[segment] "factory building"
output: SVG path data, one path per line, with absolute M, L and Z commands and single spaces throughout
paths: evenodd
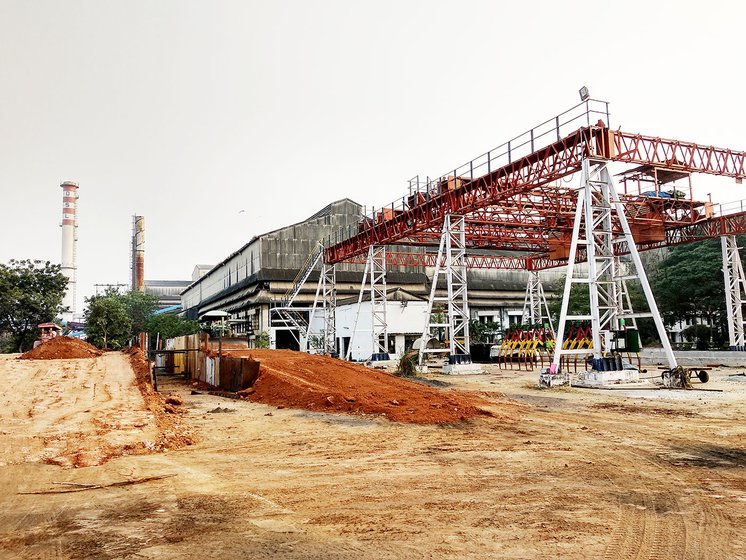
M 297 348 L 296 338 L 286 325 L 274 324 L 269 308 L 279 303 L 291 287 L 296 276 L 321 240 L 348 226 L 357 226 L 362 216 L 362 205 L 348 199 L 342 199 L 328 205 L 305 220 L 255 237 L 209 270 L 203 265 L 196 265 L 191 284 L 181 292 L 181 302 L 184 315 L 195 320 L 208 311 L 219 310 L 228 311 L 233 334 L 247 337 L 251 345 L 261 332 L 268 332 L 274 348 Z M 489 270 L 470 270 L 468 274 L 470 311 L 473 318 L 485 322 L 494 322 L 503 327 L 520 322 L 528 273 L 521 271 Z M 422 310 L 419 302 L 427 300 L 433 270 L 418 267 L 387 267 L 387 289 L 412 302 L 411 307 L 398 300 L 394 305 L 407 316 L 400 317 L 402 328 L 398 338 L 392 330 L 389 344 L 392 354 L 410 342 L 413 336 L 422 331 L 422 325 L 415 329 L 413 322 L 421 323 Z M 341 264 L 337 266 L 336 281 L 338 303 L 343 304 L 346 298 L 357 299 L 364 269 L 362 265 Z M 294 306 L 308 310 L 313 306 L 319 272 L 314 271 L 294 301 Z M 350 338 L 352 305 L 338 310 L 337 318 L 340 322 L 338 348 L 346 348 Z M 545 278 L 548 287 L 557 273 L 549 273 Z M 411 247 L 392 247 L 392 250 L 419 250 Z M 365 328 L 361 319 L 360 333 Z M 357 353 L 367 350 L 360 346 Z
M 158 297 L 158 301 L 157 305 L 158 309 L 173 308 L 181 305 L 181 292 L 192 283 L 188 280 L 144 280 L 144 293 Z

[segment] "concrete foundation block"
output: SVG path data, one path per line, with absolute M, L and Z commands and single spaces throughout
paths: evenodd
M 480 364 L 446 364 L 442 369 L 442 373 L 447 374 L 455 375 L 462 374 L 479 374 L 484 372 Z

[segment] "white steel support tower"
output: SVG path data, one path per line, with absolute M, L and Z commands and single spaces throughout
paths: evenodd
M 615 188 L 605 160 L 583 160 L 581 187 L 578 194 L 568 266 L 554 356 L 550 374 L 559 373 L 562 356 L 589 353 L 588 349 L 563 349 L 566 321 L 590 321 L 592 328 L 592 352 L 594 365 L 610 351 L 611 332 L 620 328 L 620 320 L 632 320 L 643 317 L 652 317 L 665 352 L 669 368 L 674 369 L 677 364 L 633 238 L 627 218 Z M 636 279 L 640 281 L 650 309 L 650 313 L 635 313 L 630 309 L 628 295 L 619 291 L 626 281 Z M 590 313 L 586 315 L 569 315 L 568 310 L 569 297 L 573 285 L 588 285 Z M 622 271 L 615 253 L 616 245 L 626 243 L 630 253 L 632 272 Z M 587 272 L 581 272 L 577 267 L 579 246 L 584 246 L 587 258 Z
M 468 308 L 465 227 L 464 216 L 446 215 L 444 221 L 428 304 L 427 316 L 419 351 L 419 366 L 423 365 L 424 355 L 428 353 L 449 352 L 449 364 L 471 364 Z M 449 343 L 448 349 L 425 348 L 431 336 L 431 329 L 445 329 L 445 336 Z M 436 296 L 437 283 L 440 275 L 445 275 L 447 284 L 447 296 Z M 435 322 L 433 314 L 437 316 L 439 307 L 445 307 L 444 322 Z
M 352 333 L 345 354 L 345 360 L 351 360 L 355 339 L 357 334 L 361 308 L 364 295 L 369 282 L 370 288 L 371 310 L 371 335 L 372 347 L 371 361 L 389 360 L 388 345 L 388 331 L 386 319 L 387 294 L 386 287 L 386 276 L 385 269 L 386 257 L 385 246 L 370 246 L 364 270 L 357 304 L 357 308 Z M 362 330 L 367 333 L 367 328 Z
M 548 324 L 550 330 L 554 335 L 554 330 L 545 295 L 538 271 L 529 271 L 529 275 L 524 302 L 522 317 L 523 324 Z
M 336 354 L 336 265 L 322 264 L 321 279 L 324 316 L 323 350 L 325 354 L 330 355 Z
M 352 355 L 352 351 L 356 335 L 358 331 L 358 326 L 362 302 L 367 282 L 368 274 L 371 264 L 371 260 L 372 246 L 369 250 L 369 255 L 365 265 L 357 304 L 355 318 L 350 339 L 347 346 L 344 359 L 349 361 Z
M 746 299 L 746 280 L 735 235 L 726 235 L 721 237 L 722 252 L 728 327 L 730 350 L 746 351 L 746 343 L 744 329 L 743 304 Z
M 616 287 L 617 308 L 620 312 L 619 328 L 621 326 L 621 322 L 624 321 L 636 329 L 637 329 L 637 318 L 640 314 L 634 314 L 627 284 L 627 280 L 637 278 L 628 274 L 629 263 L 621 260 L 617 255 L 614 266 L 616 275 L 615 277 Z
M 372 324 L 372 345 L 373 351 L 372 360 L 388 360 L 388 333 L 386 315 L 387 299 L 386 276 L 386 246 L 370 246 L 368 260 L 368 268 L 370 272 L 370 289 Z

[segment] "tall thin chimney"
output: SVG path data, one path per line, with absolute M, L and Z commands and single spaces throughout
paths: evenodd
M 135 215 L 133 218 L 132 241 L 132 291 L 144 292 L 144 225 L 144 217 Z
M 62 319 L 68 322 L 72 321 L 76 310 L 76 253 L 77 231 L 77 215 L 78 183 L 66 181 L 60 185 L 63 190 L 62 224 L 61 222 L 62 234 L 61 271 L 68 279 L 68 286 L 62 304 L 68 310 L 62 314 Z

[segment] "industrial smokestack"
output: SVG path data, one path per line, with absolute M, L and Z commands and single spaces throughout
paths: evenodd
M 131 261 L 132 275 L 132 291 L 144 292 L 144 225 L 144 217 L 135 215 L 133 218 L 132 241 L 132 257 Z
M 60 185 L 63 190 L 62 234 L 61 271 L 68 279 L 68 286 L 62 304 L 68 310 L 62 314 L 62 320 L 71 322 L 76 311 L 76 253 L 77 231 L 77 215 L 78 183 L 66 181 Z

